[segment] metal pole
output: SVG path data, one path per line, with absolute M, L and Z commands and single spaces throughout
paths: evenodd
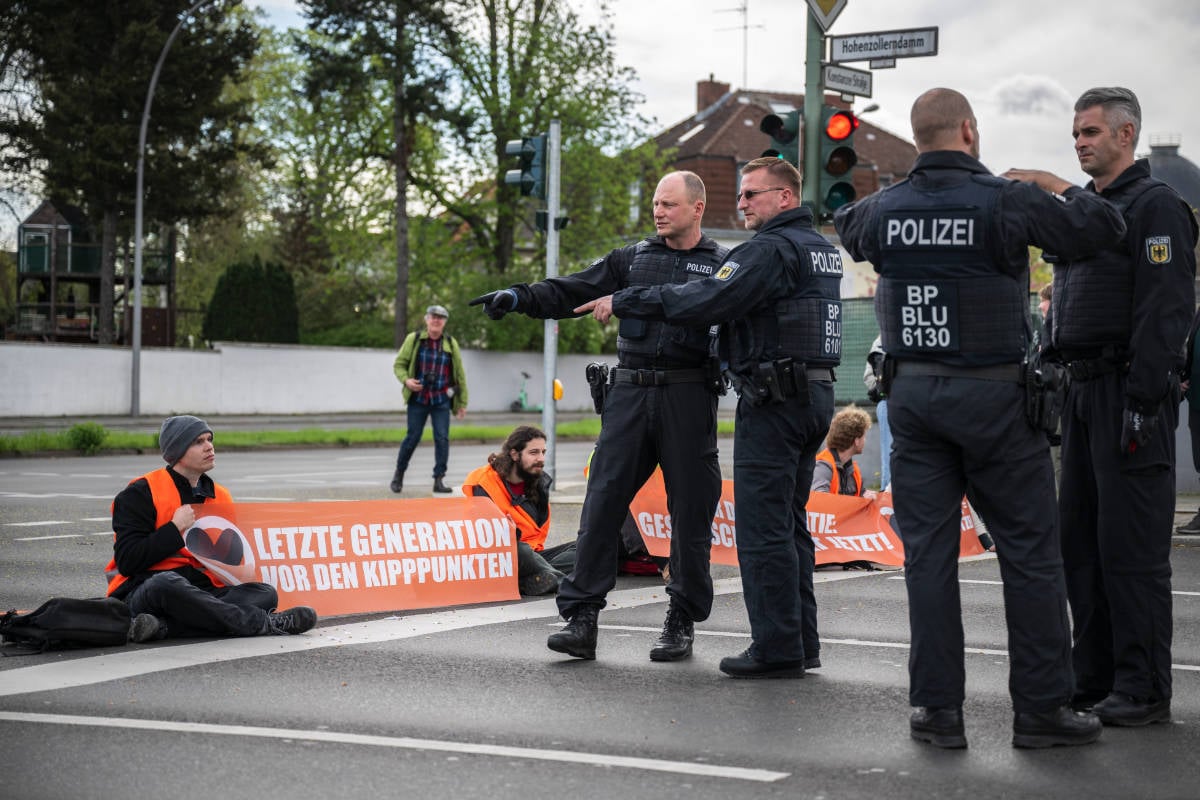
M 549 165 L 547 193 L 548 210 L 546 250 L 546 278 L 552 278 L 558 275 L 559 234 L 556 223 L 560 213 L 561 123 L 556 119 L 550 121 L 548 147 Z M 554 398 L 554 381 L 556 373 L 558 321 L 548 318 L 544 323 L 544 381 L 542 426 L 547 436 L 547 453 L 544 470 L 557 479 L 555 471 L 556 435 L 556 402 Z
M 820 130 L 822 109 L 824 104 L 824 94 L 822 86 L 821 65 L 824 55 L 825 41 L 821 27 L 810 8 L 807 14 L 807 19 L 803 153 L 804 174 L 802 197 L 804 203 L 811 204 L 815 218 L 820 216 L 819 180 L 820 162 Z
M 200 7 L 212 0 L 198 0 L 181 17 L 165 43 L 155 66 L 148 89 L 140 126 L 136 175 L 134 250 L 133 317 L 132 321 L 131 416 L 140 416 L 140 371 L 142 316 L 143 250 L 144 154 L 152 102 L 160 74 L 168 52 L 187 19 Z

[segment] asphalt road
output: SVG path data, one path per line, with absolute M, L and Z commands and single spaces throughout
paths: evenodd
M 997 563 L 988 556 L 961 564 L 968 687 L 966 752 L 937 751 L 907 737 L 907 617 L 900 572 L 818 572 L 823 668 L 801 681 L 733 681 L 719 674 L 717 661 L 748 646 L 748 627 L 736 569 L 714 567 L 718 594 L 711 619 L 699 625 L 695 657 L 677 664 L 654 664 L 646 657 L 667 605 L 659 579 L 622 577 L 601 617 L 599 659 L 591 663 L 566 659 L 544 648 L 545 637 L 559 625 L 549 599 L 326 620 L 305 636 L 161 643 L 0 659 L 0 738 L 5 744 L 0 796 L 16 798 L 251 797 L 660 798 L 949 798 L 1197 798 L 1200 794 L 1194 762 L 1200 737 L 1200 540 L 1175 538 L 1174 723 L 1138 730 L 1107 729 L 1098 746 L 1030 752 L 1011 749 L 1005 632 Z M 150 456 L 0 460 L 0 606 L 29 608 L 53 595 L 96 596 L 104 590 L 100 574 L 109 554 L 108 503 L 125 482 L 157 464 Z M 385 498 L 394 454 L 389 448 L 220 453 L 214 475 L 244 501 Z M 560 442 L 552 543 L 574 535 L 588 443 Z M 484 446 L 454 445 L 448 482 L 455 486 L 488 452 Z M 427 444 L 417 451 L 405 496 L 427 496 L 432 450 Z M 1180 521 L 1195 512 L 1195 498 L 1182 498 Z M 731 448 L 721 443 L 727 475 Z

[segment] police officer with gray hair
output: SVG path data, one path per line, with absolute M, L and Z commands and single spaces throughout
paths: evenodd
M 592 461 L 581 517 L 574 570 L 560 585 L 556 602 L 568 626 L 548 638 L 549 649 L 584 659 L 595 658 L 599 612 L 616 581 L 621 530 L 630 502 L 658 465 L 662 467 L 672 528 L 667 594 L 671 599 L 662 631 L 650 652 L 651 661 L 676 661 L 691 656 L 695 623 L 708 618 L 714 597 L 710 569 L 711 525 L 722 488 L 716 437 L 718 393 L 724 390 L 715 356 L 715 332 L 703 318 L 684 325 L 622 321 L 618 338 L 618 366 L 611 370 L 602 410 L 602 426 Z M 704 183 L 693 172 L 679 171 L 663 176 L 654 193 L 653 212 L 657 235 L 606 254 L 578 273 L 488 293 L 471 301 L 496 320 L 512 310 L 538 319 L 575 316 L 579 305 L 604 297 L 603 309 L 593 316 L 607 322 L 608 295 L 626 286 L 686 285 L 713 274 L 728 250 L 703 234 L 700 226 L 706 201 Z
M 1140 104 L 1134 92 L 1118 86 L 1089 89 L 1076 102 L 1072 133 L 1081 169 L 1093 177 L 1084 192 L 1109 200 L 1122 213 L 1129 232 L 1120 243 L 1084 257 L 1056 251 L 1046 259 L 1054 262 L 1050 346 L 1072 377 L 1062 424 L 1062 481 L 1059 501 L 1068 592 L 1074 623 L 1074 661 L 1077 707 L 1091 707 L 1107 725 L 1138 726 L 1169 720 L 1172 689 L 1171 533 L 1175 504 L 1175 442 L 1184 346 L 1195 304 L 1197 222 L 1186 202 L 1167 184 L 1151 176 L 1148 160 L 1134 158 L 1141 122 Z M 1013 170 L 1005 174 L 1056 191 L 1068 183 L 1047 172 Z
M 739 394 L 734 439 L 734 485 L 737 516 L 738 560 L 753 643 L 743 653 L 721 659 L 720 670 L 733 678 L 802 678 L 806 670 L 820 667 L 816 604 L 813 589 L 815 546 L 807 527 L 806 511 L 816 454 L 820 449 L 833 413 L 833 368 L 840 363 L 841 341 L 840 285 L 843 269 L 839 251 L 814 230 L 811 210 L 800 207 L 801 174 L 781 158 L 758 158 L 742 167 L 738 207 L 754 237 L 731 251 L 713 277 L 683 285 L 630 287 L 613 295 L 611 311 L 624 320 L 667 320 L 678 325 L 713 319 L 723 322 L 721 345 L 731 379 Z
M 946 748 L 967 747 L 962 710 L 965 694 L 964 638 L 959 598 L 960 504 L 966 492 L 994 534 L 1004 588 L 1015 748 L 1084 744 L 1097 740 L 1102 726 L 1094 714 L 1073 712 L 1070 628 L 1051 465 L 1045 428 L 1054 423 L 1026 393 L 1055 390 L 1023 366 L 1031 341 L 1028 244 L 1079 257 L 1116 244 L 1126 229 L 1116 209 L 1092 193 L 1064 186 L 1061 196 L 991 175 L 979 160 L 979 133 L 973 109 L 961 93 L 940 87 L 923 93 L 912 106 L 911 120 L 918 157 L 908 179 L 838 210 L 834 223 L 848 252 L 856 259 L 870 261 L 880 276 L 875 303 L 883 344 L 891 429 L 894 510 L 903 543 L 912 642 L 909 660 L 912 738 Z

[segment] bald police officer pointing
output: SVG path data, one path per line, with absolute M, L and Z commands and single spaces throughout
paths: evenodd
M 835 225 L 850 255 L 870 261 L 880 275 L 875 304 L 885 353 L 896 362 L 888 393 L 895 517 L 903 540 L 912 642 L 910 661 L 911 736 L 943 748 L 966 747 L 962 711 L 965 677 L 957 563 L 960 544 L 960 502 L 966 491 L 994 534 L 1001 564 L 1009 638 L 1014 747 L 1038 747 L 1095 742 L 1102 730 L 1096 716 L 1071 712 L 1072 678 L 1065 588 L 1054 502 L 1054 481 L 1046 437 L 1026 420 L 1022 368 L 1030 337 L 1028 244 L 1081 253 L 1115 243 L 1125 230 L 1118 213 L 1094 195 L 1072 188 L 1059 197 L 1032 186 L 993 177 L 979 161 L 979 134 L 973 111 L 961 93 L 935 88 L 918 97 L 910 115 L 919 156 L 908 179 L 837 211 Z
M 813 592 L 814 544 L 807 527 L 806 510 L 816 454 L 821 447 L 833 412 L 832 368 L 841 362 L 841 254 L 813 228 L 812 212 L 799 206 L 800 174 L 788 161 L 761 157 L 744 166 L 738 206 L 756 236 L 734 249 L 712 277 L 684 284 L 626 288 L 612 296 L 611 311 L 624 319 L 668 320 L 678 325 L 710 320 L 724 322 L 720 343 L 739 394 L 734 440 L 734 481 L 738 529 L 738 557 L 753 642 L 744 653 L 722 659 L 719 669 L 736 678 L 803 677 L 805 670 L 820 667 L 816 604 Z

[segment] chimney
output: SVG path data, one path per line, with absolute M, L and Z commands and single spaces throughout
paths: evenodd
M 711 72 L 709 78 L 697 82 L 697 112 L 702 111 L 716 102 L 730 91 L 730 84 L 715 81 Z

